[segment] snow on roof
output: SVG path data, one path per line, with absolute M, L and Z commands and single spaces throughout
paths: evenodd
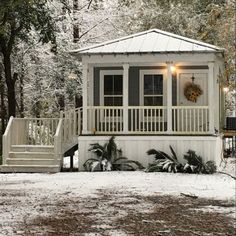
M 154 53 L 189 52 L 221 52 L 225 49 L 199 41 L 167 32 L 156 29 L 152 29 L 150 30 L 134 34 L 128 36 L 113 40 L 87 47 L 71 51 L 72 53 L 87 54 L 124 54 L 147 53 Z

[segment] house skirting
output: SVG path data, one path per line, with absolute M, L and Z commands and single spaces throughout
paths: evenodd
M 197 155 L 201 155 L 205 162 L 210 160 L 215 161 L 216 165 L 219 166 L 223 154 L 222 143 L 222 138 L 219 136 L 146 136 L 116 136 L 115 140 L 119 148 L 121 148 L 124 156 L 132 160 L 140 161 L 146 168 L 150 162 L 151 164 L 154 159 L 152 156 L 148 156 L 146 152 L 150 149 L 157 149 L 165 152 L 170 154 L 169 144 L 171 145 L 175 151 L 179 159 L 179 161 L 184 162 L 183 155 L 190 149 L 196 151 Z M 111 137 L 109 136 L 98 136 L 95 135 L 91 136 L 79 136 L 78 140 L 79 162 L 79 171 L 84 170 L 83 165 L 88 158 L 92 158 L 94 154 L 88 151 L 90 144 L 98 142 L 98 143 L 103 144 Z

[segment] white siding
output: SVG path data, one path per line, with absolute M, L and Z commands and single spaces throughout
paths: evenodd
M 148 156 L 146 153 L 150 148 L 158 149 L 165 152 L 170 153 L 169 145 L 171 145 L 176 152 L 178 156 L 180 161 L 184 161 L 182 156 L 190 149 L 194 150 L 197 154 L 202 156 L 205 162 L 210 160 L 214 160 L 218 166 L 220 163 L 222 152 L 222 140 L 220 137 L 212 136 L 117 136 L 116 139 L 119 148 L 123 149 L 123 155 L 132 160 L 136 160 L 140 162 L 145 166 L 153 162 L 153 157 Z M 87 159 L 95 155 L 88 151 L 90 144 L 98 142 L 103 144 L 111 137 L 105 136 L 79 136 L 79 170 L 83 170 L 83 164 Z

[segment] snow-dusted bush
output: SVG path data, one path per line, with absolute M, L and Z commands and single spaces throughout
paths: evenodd
M 114 136 L 110 138 L 108 142 L 103 145 L 98 144 L 100 143 L 96 143 L 89 145 L 91 146 L 89 150 L 90 151 L 96 154 L 96 157 L 88 159 L 84 164 L 83 167 L 84 165 L 85 170 L 90 171 L 112 171 L 110 170 L 118 171 L 122 170 L 131 171 L 139 169 L 143 169 L 143 166 L 137 161 L 129 160 L 125 157 L 122 156 L 122 150 L 118 148 L 114 140 L 115 138 Z
M 148 172 L 153 172 L 157 171 L 166 172 L 174 172 L 174 173 L 178 172 L 182 172 L 183 166 L 178 160 L 177 156 L 172 147 L 170 145 L 170 149 L 172 154 L 171 156 L 164 152 L 158 150 L 152 149 L 148 150 L 147 153 L 149 155 L 155 155 L 155 162 L 149 165 L 149 167 L 145 170 Z
M 170 145 L 171 155 L 169 155 L 166 153 L 158 150 L 152 149 L 148 150 L 147 153 L 149 155 L 156 155 L 154 156 L 155 160 L 154 163 L 148 165 L 150 166 L 146 169 L 146 172 L 170 172 L 177 173 L 175 172 L 193 173 L 212 174 L 216 172 L 216 166 L 214 162 L 212 161 L 207 161 L 205 164 L 201 156 L 198 156 L 195 151 L 191 150 L 187 150 L 189 151 L 184 155 L 184 159 L 188 162 L 183 164 L 179 162 L 176 154 L 172 147 Z
M 188 173 L 196 173 L 211 174 L 216 172 L 216 166 L 214 162 L 212 161 L 207 161 L 205 164 L 204 161 L 203 162 L 202 157 L 197 155 L 195 151 L 191 150 L 187 150 L 189 151 L 184 155 L 184 158 L 187 162 L 184 167 L 184 171 Z

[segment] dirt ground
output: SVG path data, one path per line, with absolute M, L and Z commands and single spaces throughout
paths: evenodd
M 89 236 L 96 235 L 125 235 L 150 236 L 154 235 L 181 236 L 202 235 L 213 236 L 224 235 L 233 236 L 236 232 L 234 227 L 235 223 L 232 216 L 233 212 L 234 202 L 228 201 L 211 200 L 202 198 L 178 197 L 156 193 L 151 196 L 144 196 L 122 191 L 114 191 L 101 189 L 97 191 L 97 194 L 86 197 L 76 196 L 70 191 L 64 193 L 63 196 L 59 194 L 55 195 L 52 199 L 43 194 L 39 198 L 35 192 L 28 192 L 23 189 L 16 190 L 8 189 L 0 191 L 0 216 L 6 217 L 1 219 L 0 229 L 0 235 L 22 235 L 26 236 L 43 235 L 53 236 L 80 235 L 85 235 Z

